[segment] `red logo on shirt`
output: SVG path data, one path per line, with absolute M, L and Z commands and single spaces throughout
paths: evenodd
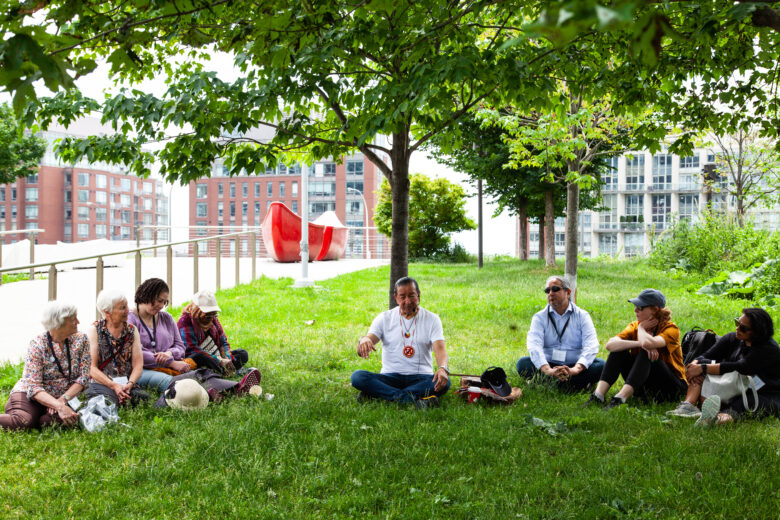
M 408 358 L 412 358 L 414 356 L 415 352 L 414 348 L 411 346 L 405 346 L 403 350 L 403 355 Z

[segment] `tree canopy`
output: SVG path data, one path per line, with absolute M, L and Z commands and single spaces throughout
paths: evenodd
M 17 178 L 27 176 L 36 172 L 40 161 L 46 151 L 47 144 L 45 140 L 36 135 L 24 132 L 22 127 L 18 125 L 17 120 L 12 110 L 7 104 L 3 103 L 0 107 L 0 184 L 13 183 Z

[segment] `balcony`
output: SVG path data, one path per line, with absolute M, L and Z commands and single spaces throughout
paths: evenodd
M 640 192 L 645 191 L 645 186 L 646 188 L 644 181 L 639 183 L 627 183 L 618 191 L 629 192 Z
M 697 193 L 701 191 L 701 187 L 698 183 L 694 182 L 680 182 L 678 186 L 678 192 L 695 192 Z
M 661 192 L 669 192 L 673 191 L 673 185 L 670 183 L 653 183 L 650 189 L 651 191 L 656 193 Z

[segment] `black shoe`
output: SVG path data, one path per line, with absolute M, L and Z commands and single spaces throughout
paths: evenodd
M 439 407 L 440 403 L 436 395 L 418 399 L 415 402 L 415 407 L 419 409 L 423 409 L 430 408 Z
M 595 404 L 595 405 L 604 406 L 605 402 L 603 398 L 600 398 L 593 393 L 591 393 L 588 399 L 582 406 L 584 407 L 588 407 Z
M 605 406 L 605 410 L 610 410 L 621 405 L 627 404 L 626 403 L 626 402 L 620 398 L 616 396 L 613 396 L 610 400 Z

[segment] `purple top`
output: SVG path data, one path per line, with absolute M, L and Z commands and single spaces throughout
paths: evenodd
M 156 318 L 157 323 L 156 330 L 156 347 L 151 347 L 152 335 L 154 335 L 154 328 L 143 325 L 140 319 L 135 313 L 135 311 L 130 311 L 128 318 L 128 322 L 134 325 L 139 330 L 144 363 L 144 369 L 152 369 L 158 366 L 154 357 L 154 353 L 161 352 L 170 351 L 174 357 L 163 366 L 168 366 L 174 360 L 180 360 L 184 358 L 185 350 L 185 346 L 182 340 L 175 322 L 171 315 L 164 311 L 160 311 Z

